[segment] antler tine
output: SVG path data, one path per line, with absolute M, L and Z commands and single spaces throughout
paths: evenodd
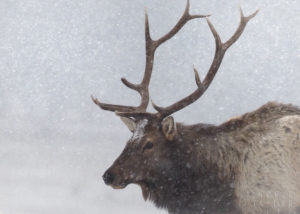
M 203 18 L 211 16 L 209 15 L 190 15 L 189 11 L 190 5 L 190 1 L 188 0 L 187 1 L 185 10 L 183 14 L 175 26 L 166 34 L 159 39 L 155 41 L 156 48 L 160 45 L 174 36 L 187 22 L 193 19 L 198 18 Z
M 243 14 L 242 10 L 240 9 L 241 12 L 240 23 L 236 31 L 230 39 L 226 42 L 222 44 L 220 37 L 212 24 L 206 16 L 206 18 L 210 29 L 214 37 L 216 45 L 215 53 L 213 61 L 202 83 L 201 82 L 197 70 L 194 68 L 196 82 L 198 87 L 195 91 L 188 96 L 173 104 L 167 107 L 160 107 L 154 104 L 153 103 L 153 107 L 159 112 L 156 115 L 157 117 L 162 119 L 167 116 L 177 111 L 178 111 L 191 104 L 201 97 L 209 86 L 214 78 L 220 66 L 227 49 L 234 43 L 236 42 L 244 30 L 246 25 L 258 12 L 258 10 L 252 14 L 246 17 Z
M 257 10 L 253 13 L 250 15 L 245 17 L 243 13 L 241 6 L 240 8 L 240 24 L 233 36 L 224 44 L 224 46 L 226 49 L 230 47 L 234 42 L 236 42 L 242 33 L 245 27 L 248 22 L 249 21 L 256 16 L 259 11 L 260 10 Z
M 92 95 L 91 97 L 94 103 L 100 107 L 101 109 L 116 112 L 114 111 L 124 112 L 131 111 L 135 111 L 135 107 L 119 105 L 108 104 L 100 102 L 96 97 L 95 99 Z
M 141 96 L 141 101 L 140 105 L 136 107 L 132 106 L 128 106 L 108 104 L 100 102 L 97 98 L 92 97 L 93 102 L 98 105 L 101 109 L 117 112 L 119 116 L 124 112 L 123 116 L 134 117 L 134 116 L 138 117 L 142 114 L 143 115 L 146 111 L 147 107 L 149 103 L 149 85 L 152 73 L 154 60 L 155 51 L 161 44 L 165 42 L 171 38 L 190 20 L 197 18 L 202 18 L 210 16 L 208 15 L 189 15 L 189 0 L 187 0 L 186 8 L 183 14 L 175 26 L 166 34 L 157 40 L 152 40 L 150 33 L 149 21 L 147 12 L 145 9 L 145 32 L 146 54 L 146 62 L 144 74 L 143 78 L 140 84 L 134 84 L 130 82 L 124 78 L 121 79 L 122 83 L 129 88 L 137 91 Z
M 199 76 L 199 74 L 197 70 L 194 66 L 193 64 L 193 70 L 194 70 L 196 85 L 197 83 L 198 88 L 201 88 L 203 86 Z

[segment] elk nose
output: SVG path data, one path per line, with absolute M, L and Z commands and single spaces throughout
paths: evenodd
M 103 176 L 102 176 L 104 181 L 106 185 L 109 185 L 113 183 L 114 178 L 113 174 L 108 171 L 107 170 Z

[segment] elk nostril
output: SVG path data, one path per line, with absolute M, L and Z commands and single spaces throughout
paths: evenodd
M 102 176 L 104 181 L 106 185 L 109 185 L 113 183 L 114 178 L 113 174 L 108 171 Z

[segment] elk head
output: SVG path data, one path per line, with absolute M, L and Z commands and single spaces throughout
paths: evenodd
M 158 181 L 171 176 L 164 174 L 166 169 L 169 169 L 176 165 L 176 160 L 172 159 L 173 152 L 176 146 L 176 139 L 178 135 L 176 128 L 176 124 L 171 114 L 182 109 L 196 101 L 206 90 L 209 86 L 219 68 L 226 51 L 232 44 L 238 40 L 249 20 L 255 16 L 258 11 L 249 16 L 244 16 L 242 10 L 240 10 L 240 23 L 236 31 L 230 39 L 223 43 L 213 25 L 208 19 L 209 15 L 190 15 L 189 10 L 189 0 L 187 0 L 187 4 L 183 14 L 177 23 L 167 34 L 156 40 L 153 40 L 150 35 L 148 16 L 146 12 L 145 17 L 146 62 L 144 74 L 142 81 L 138 84 L 131 83 L 124 78 L 120 79 L 127 87 L 136 91 L 141 95 L 141 103 L 138 107 L 131 106 L 115 105 L 103 103 L 92 96 L 93 101 L 102 109 L 114 112 L 119 116 L 133 134 L 122 153 L 108 170 L 104 173 L 103 178 L 106 184 L 110 185 L 115 188 L 124 188 L 128 184 L 133 183 L 141 185 L 145 198 L 147 198 L 147 188 L 157 184 Z M 196 18 L 206 18 L 207 22 L 215 40 L 216 47 L 213 61 L 203 81 L 200 80 L 197 70 L 194 67 L 195 79 L 197 87 L 194 92 L 177 102 L 167 107 L 162 107 L 158 106 L 152 102 L 153 107 L 158 112 L 154 113 L 146 112 L 149 101 L 149 85 L 151 77 L 155 52 L 158 47 L 172 37 L 189 21 Z
M 123 188 L 128 184 L 132 183 L 139 184 L 143 189 L 144 193 L 144 197 L 147 197 L 146 188 L 158 183 L 160 181 L 166 180 L 169 175 L 163 174 L 170 169 L 173 168 L 171 159 L 172 153 L 172 141 L 176 134 L 176 128 L 172 117 L 168 117 L 161 122 L 147 118 L 144 118 L 136 121 L 126 118 L 121 118 L 128 127 L 133 133 L 132 137 L 128 141 L 124 150 L 111 167 L 107 170 L 103 176 L 105 183 L 112 186 L 114 188 Z

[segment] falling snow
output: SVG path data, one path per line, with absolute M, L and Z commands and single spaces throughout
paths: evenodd
M 131 134 L 114 114 L 100 110 L 90 99 L 91 94 L 106 102 L 137 105 L 140 97 L 135 92 L 124 87 L 119 79 L 124 77 L 133 82 L 139 82 L 143 72 L 145 59 L 144 48 L 144 7 L 148 9 L 152 35 L 154 39 L 166 33 L 179 18 L 185 6 L 185 1 L 175 0 L 171 2 L 156 0 L 149 1 L 143 0 L 122 1 L 112 0 L 51 0 L 47 1 L 33 0 L 0 0 L 0 188 L 0 214 L 66 214 L 107 213 L 111 214 L 128 213 L 166 213 L 143 201 L 141 191 L 137 186 L 131 185 L 121 191 L 112 190 L 103 183 L 101 176 L 120 153 Z M 249 24 L 241 38 L 227 53 L 217 76 L 205 95 L 198 101 L 175 115 L 176 120 L 190 124 L 198 122 L 213 123 L 221 123 L 232 117 L 257 108 L 268 101 L 273 100 L 300 105 L 300 70 L 300 1 L 292 0 L 259 0 L 227 1 L 191 0 L 191 13 L 212 14 L 211 18 L 223 41 L 227 40 L 238 24 L 239 18 L 238 4 L 243 7 L 245 14 L 249 14 L 259 8 L 260 12 Z M 153 75 L 150 87 L 151 98 L 159 105 L 167 105 L 183 97 L 195 89 L 192 65 L 194 64 L 202 78 L 208 69 L 214 53 L 214 42 L 205 20 L 194 20 L 183 28 L 173 39 L 160 47 L 156 54 Z

